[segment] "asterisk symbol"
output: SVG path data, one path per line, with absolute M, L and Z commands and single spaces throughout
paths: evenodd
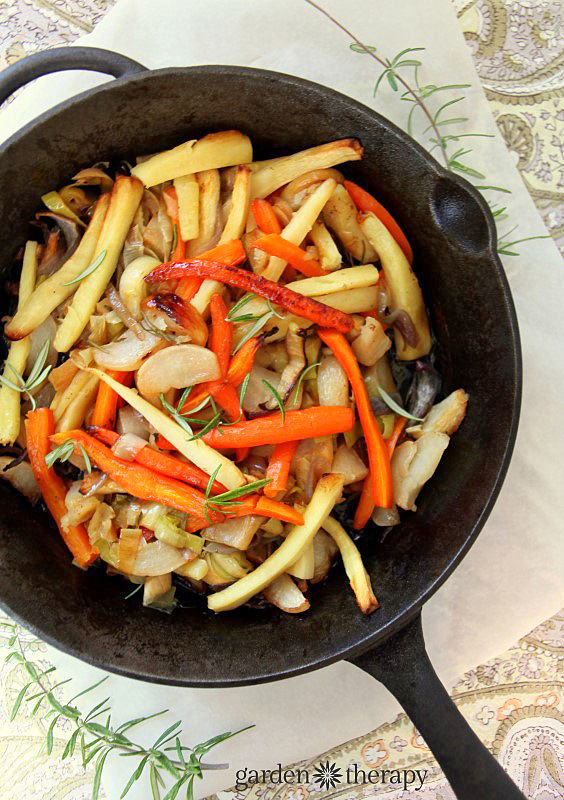
M 336 785 L 341 782 L 342 774 L 340 769 L 334 764 L 330 764 L 328 760 L 325 763 L 321 762 L 315 771 L 313 776 L 315 781 L 319 783 L 323 789 L 335 788 Z

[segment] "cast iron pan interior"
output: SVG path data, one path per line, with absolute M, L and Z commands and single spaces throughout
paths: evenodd
M 285 677 L 360 653 L 402 626 L 450 573 L 479 532 L 501 485 L 514 441 L 520 393 L 520 356 L 516 322 L 507 284 L 495 252 L 495 231 L 484 202 L 466 182 L 444 172 L 425 152 L 388 121 L 345 96 L 299 79 L 270 72 L 232 67 L 199 67 L 158 71 L 118 80 L 69 101 L 18 133 L 0 152 L 1 263 L 7 268 L 25 236 L 25 223 L 37 208 L 40 195 L 70 178 L 77 169 L 112 156 L 126 157 L 159 150 L 210 131 L 236 127 L 251 135 L 259 157 L 289 152 L 341 137 L 358 136 L 365 147 L 365 160 L 345 167 L 346 174 L 374 192 L 406 231 L 416 254 L 415 266 L 431 311 L 446 393 L 462 385 L 470 394 L 467 418 L 449 447 L 431 484 L 420 496 L 417 514 L 410 515 L 382 542 L 377 530 L 367 530 L 361 547 L 382 607 L 368 618 L 359 613 L 341 567 L 336 567 L 325 584 L 315 590 L 311 610 L 300 619 L 271 610 L 246 609 L 213 617 L 197 608 L 180 609 L 170 616 L 142 608 L 138 596 L 125 602 L 126 583 L 92 571 L 85 573 L 72 566 L 64 546 L 45 517 L 2 482 L 0 486 L 0 602 L 13 616 L 55 646 L 108 670 L 153 681 L 198 686 L 242 684 Z

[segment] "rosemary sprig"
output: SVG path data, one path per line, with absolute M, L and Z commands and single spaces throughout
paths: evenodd
M 193 747 L 181 744 L 181 722 L 177 721 L 165 729 L 150 746 L 138 743 L 125 734 L 134 728 L 167 712 L 163 711 L 129 720 L 117 726 L 112 725 L 111 713 L 103 720 L 99 719 L 111 710 L 109 696 L 84 712 L 75 701 L 98 688 L 109 676 L 79 692 L 66 702 L 60 699 L 58 689 L 72 679 L 66 679 L 54 684 L 48 676 L 55 671 L 55 666 L 44 670 L 26 657 L 24 640 L 21 635 L 21 629 L 16 624 L 1 622 L 2 626 L 11 633 L 7 643 L 12 649 L 5 660 L 19 663 L 28 680 L 18 694 L 10 713 L 10 719 L 14 720 L 24 702 L 30 705 L 32 715 L 49 723 L 44 743 L 47 755 L 53 752 L 56 729 L 63 736 L 63 730 L 56 728 L 58 721 L 66 720 L 70 722 L 71 731 L 61 757 L 64 761 L 79 751 L 84 770 L 91 761 L 95 765 L 91 800 L 98 800 L 104 768 L 109 754 L 136 759 L 137 763 L 120 796 L 120 800 L 125 797 L 133 785 L 147 769 L 153 799 L 161 797 L 159 787 L 166 788 L 165 777 L 175 781 L 162 800 L 175 800 L 181 788 L 186 788 L 186 798 L 192 799 L 195 778 L 202 778 L 204 770 L 229 768 L 227 764 L 206 764 L 201 760 L 215 746 L 249 728 L 221 734 Z
M 220 508 L 229 508 L 239 506 L 238 500 L 246 495 L 251 494 L 257 491 L 270 483 L 271 479 L 265 478 L 225 492 L 211 497 L 206 493 L 206 506 L 217 506 Z M 214 480 L 218 469 L 213 473 Z M 213 487 L 213 481 L 210 480 Z
M 193 429 L 185 417 L 180 413 L 179 409 L 171 405 L 165 398 L 163 393 L 161 393 L 160 398 L 161 404 L 163 408 L 185 432 L 192 436 L 193 434 Z
M 178 242 L 178 233 L 177 224 L 174 224 L 173 228 L 173 232 L 171 248 L 171 255 L 175 252 Z
M 277 390 L 273 387 L 271 383 L 264 379 L 262 379 L 262 382 L 268 389 L 272 394 L 277 404 L 279 409 L 282 416 L 282 425 L 285 421 L 286 410 L 284 404 L 280 395 Z
M 91 264 L 82 271 L 78 276 L 71 280 L 62 284 L 65 286 L 73 285 L 80 282 L 94 272 L 102 263 L 106 257 L 107 251 L 104 249 Z
M 37 404 L 31 392 L 42 384 L 52 369 L 51 365 L 45 366 L 51 343 L 50 339 L 47 339 L 41 348 L 35 363 L 26 380 L 10 363 L 6 363 L 5 368 L 10 370 L 13 373 L 16 383 L 8 378 L 4 375 L 0 375 L 0 383 L 18 392 L 26 394 L 31 404 L 33 410 L 37 409 Z
M 55 462 L 59 461 L 62 463 L 68 461 L 74 452 L 75 448 L 79 449 L 85 463 L 86 471 L 90 474 L 92 471 L 91 461 L 83 445 L 74 439 L 68 439 L 56 448 L 48 453 L 45 457 L 45 461 L 48 467 L 52 468 Z
M 299 400 L 299 394 L 302 383 L 307 373 L 320 365 L 321 362 L 316 362 L 304 368 L 300 374 L 294 392 L 294 398 L 292 406 L 293 408 L 297 407 Z
M 443 112 L 466 99 L 464 94 L 447 99 L 436 110 L 432 110 L 426 101 L 439 93 L 462 90 L 470 88 L 469 84 L 454 83 L 441 85 L 430 84 L 422 85 L 419 80 L 419 70 L 422 65 L 421 61 L 409 56 L 413 53 L 425 51 L 423 47 L 409 47 L 404 49 L 391 59 L 378 55 L 376 47 L 365 44 L 338 20 L 313 0 L 304 0 L 334 24 L 351 39 L 350 49 L 357 53 L 367 55 L 384 68 L 373 87 L 375 95 L 385 79 L 393 92 L 398 93 L 401 86 L 404 90 L 400 96 L 401 100 L 412 104 L 407 120 L 406 128 L 409 135 L 414 137 L 414 122 L 417 111 L 423 118 L 426 126 L 420 133 L 419 139 L 427 137 L 428 151 L 432 153 L 438 149 L 442 161 L 447 169 L 476 180 L 486 180 L 486 176 L 473 166 L 461 160 L 472 152 L 469 148 L 460 147 L 451 153 L 451 145 L 464 138 L 480 137 L 495 138 L 495 134 L 487 134 L 478 132 L 452 133 L 445 133 L 445 127 L 469 122 L 468 117 L 460 115 L 445 118 Z M 512 242 L 505 241 L 510 233 L 505 233 L 498 244 L 497 253 L 514 257 L 520 253 L 510 249 L 514 245 L 540 238 L 549 238 L 548 235 L 523 237 Z M 511 193 L 509 189 L 493 185 L 474 185 L 480 191 L 490 190 Z M 401 72 L 406 69 L 413 69 L 413 86 Z M 493 216 L 497 224 L 507 215 L 500 214 Z
M 249 302 L 254 299 L 255 299 L 256 295 L 249 293 L 242 296 L 233 306 L 228 313 L 226 319 L 233 320 L 234 315 Z
M 174 334 L 170 334 L 164 331 L 159 328 L 150 320 L 145 311 L 142 311 L 142 318 L 141 327 L 148 332 L 163 339 L 164 340 L 170 342 L 176 342 L 176 337 Z
M 237 353 L 240 348 L 250 339 L 258 333 L 275 314 L 275 311 L 269 311 L 260 317 L 256 323 L 248 330 L 233 350 L 233 354 Z
M 414 421 L 422 423 L 423 419 L 414 416 L 410 414 L 404 409 L 396 403 L 390 395 L 379 385 L 377 388 L 381 398 L 388 407 L 395 413 L 401 416 Z

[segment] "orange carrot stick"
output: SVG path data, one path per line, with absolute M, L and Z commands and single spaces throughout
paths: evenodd
M 95 405 L 91 421 L 91 425 L 113 429 L 115 425 L 116 415 L 120 399 L 116 392 L 104 382 L 100 381 Z M 134 373 L 114 370 L 108 370 L 106 373 L 120 383 L 126 385 L 131 385 Z
M 232 347 L 233 337 L 233 323 L 227 318 L 228 310 L 222 297 L 218 294 L 214 294 L 211 299 L 210 303 L 211 325 L 210 349 L 216 354 L 218 360 L 222 379 L 226 377 L 229 364 Z
M 253 242 L 251 247 L 257 248 L 273 256 L 281 258 L 293 267 L 308 277 L 322 276 L 329 274 L 325 269 L 324 271 L 318 261 L 313 259 L 308 259 L 307 252 L 300 247 L 288 241 L 281 236 L 274 234 L 269 234 Z
M 278 443 L 275 447 L 269 462 L 265 477 L 271 481 L 264 489 L 264 493 L 267 497 L 274 498 L 281 491 L 286 489 L 289 472 L 291 464 L 298 442 L 296 441 Z
M 360 530 L 365 527 L 375 507 L 373 489 L 373 484 L 370 474 L 364 480 L 363 487 L 353 521 L 353 529 Z M 392 432 L 389 438 L 385 440 L 390 458 L 391 458 L 398 440 L 404 428 L 407 421 L 405 417 L 398 416 L 395 421 Z
M 345 371 L 351 384 L 356 403 L 359 419 L 363 429 L 367 446 L 371 476 L 373 484 L 374 498 L 375 505 L 385 508 L 390 508 L 393 503 L 393 488 L 388 451 L 377 422 L 371 408 L 365 384 L 356 358 L 347 340 L 342 335 L 330 330 L 318 329 L 318 335 L 331 350 Z
M 183 278 L 178 282 L 175 293 L 186 302 L 190 302 L 198 291 L 204 279 L 192 276 Z
M 303 517 L 301 513 L 295 509 L 281 502 L 276 501 L 260 495 L 249 495 L 237 501 L 237 505 L 230 508 L 226 512 L 228 516 L 239 517 L 253 515 L 265 516 L 298 525 L 303 525 Z
M 181 511 L 187 512 L 199 517 L 205 517 L 206 501 L 204 494 L 191 486 L 153 471 L 143 466 L 116 457 L 111 450 L 95 438 L 81 430 L 77 429 L 51 435 L 51 441 L 60 444 L 70 439 L 74 439 L 83 446 L 91 460 L 126 492 L 140 499 L 161 503 Z M 219 521 L 224 517 L 220 514 L 215 514 L 215 520 Z
M 209 477 L 206 473 L 195 465 L 161 453 L 148 447 L 144 447 L 134 456 L 134 461 L 146 467 L 169 477 L 185 482 L 203 490 L 207 488 Z M 91 427 L 90 431 L 97 439 L 111 448 L 120 436 L 116 432 L 101 428 Z M 216 480 L 212 488 L 213 492 L 218 493 L 226 491 L 225 487 Z
M 354 414 L 351 408 L 326 406 L 287 411 L 284 418 L 280 412 L 270 414 L 257 418 L 233 424 L 220 430 L 214 429 L 202 437 L 204 442 L 217 449 L 227 449 L 237 447 L 249 447 L 317 437 L 349 431 L 354 425 Z
M 409 262 L 411 264 L 413 260 L 413 251 L 405 235 L 399 225 L 388 211 L 371 195 L 358 185 L 350 181 L 345 180 L 344 185 L 358 210 L 362 212 L 372 212 L 385 226 L 401 248 Z
M 209 277 L 227 285 L 239 288 L 266 298 L 294 314 L 326 327 L 333 328 L 342 333 L 348 333 L 354 326 L 354 321 L 351 316 L 328 306 L 310 297 L 306 297 L 274 282 L 235 266 L 225 265 L 216 261 L 209 261 L 199 258 L 177 263 L 167 263 L 155 268 L 144 280 L 151 282 L 180 278 L 189 273 L 202 277 Z
M 256 198 L 251 204 L 251 210 L 254 216 L 259 229 L 266 234 L 280 234 L 283 229 L 270 203 L 266 200 Z
M 90 544 L 86 530 L 83 525 L 64 525 L 62 520 L 67 511 L 65 501 L 67 489 L 63 481 L 52 469 L 47 466 L 45 459 L 51 449 L 50 436 L 54 433 L 55 427 L 53 413 L 49 408 L 41 408 L 34 411 L 29 412 L 26 422 L 27 446 L 30 463 L 34 474 L 46 504 L 59 529 L 61 535 L 75 560 L 80 566 L 85 567 L 92 563 L 98 556 L 98 550 Z
M 166 189 L 163 193 L 166 209 L 173 225 L 173 229 L 176 233 L 176 243 L 174 251 L 171 254 L 171 262 L 179 261 L 184 259 L 186 247 L 185 242 L 182 238 L 180 229 L 177 194 L 175 188 L 171 186 Z

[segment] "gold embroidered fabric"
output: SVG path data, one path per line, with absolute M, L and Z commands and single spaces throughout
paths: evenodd
M 561 3 L 556 0 L 452 0 L 495 119 L 527 187 L 550 232 L 564 253 L 564 59 L 562 39 Z M 564 797 L 564 610 L 542 624 L 500 656 L 463 675 L 452 689 L 452 696 L 469 723 L 514 778 L 527 797 L 539 800 L 557 800 Z M 268 782 L 237 791 L 222 792 L 219 800 L 313 800 L 336 797 L 346 800 L 386 796 L 390 800 L 451 800 L 454 796 L 431 754 L 404 714 L 362 737 L 338 746 L 314 760 L 328 761 L 345 773 L 347 769 L 429 769 L 424 787 L 418 791 L 392 785 L 341 785 L 325 790 L 316 781 L 288 786 Z M 64 725 L 57 725 L 52 756 L 38 752 L 45 735 L 45 724 L 21 710 L 13 723 L 8 720 L 10 709 L 26 678 L 20 665 L 2 658 L 8 651 L 8 634 L 0 634 L 0 799 L 9 800 L 88 800 L 93 772 L 83 771 L 78 757 L 60 760 L 66 742 Z M 113 4 L 112 0 L 0 0 L 0 68 L 40 49 L 66 44 L 92 30 Z M 25 646 L 41 666 L 48 668 L 45 646 L 30 635 Z M 120 794 L 106 786 L 106 796 L 112 800 Z

